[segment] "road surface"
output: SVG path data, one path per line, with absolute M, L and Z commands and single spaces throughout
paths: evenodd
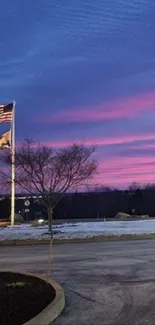
M 57 325 L 105 325 L 109 324 L 118 325 L 142 325 L 155 324 L 155 240 L 144 241 L 115 242 L 111 243 L 96 243 L 74 244 L 54 245 L 53 250 L 54 257 L 52 265 L 52 276 L 65 287 L 66 298 L 66 307 L 62 315 L 52 324 Z M 48 266 L 48 246 L 27 246 L 23 247 L 0 247 L 0 270 L 12 270 L 25 271 L 35 273 L 42 275 L 46 275 Z

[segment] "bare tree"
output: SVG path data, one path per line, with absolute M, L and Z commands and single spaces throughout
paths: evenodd
M 48 212 L 49 231 L 52 231 L 52 219 L 53 209 L 68 190 L 82 186 L 90 179 L 93 177 L 97 169 L 97 163 L 91 157 L 97 147 L 87 147 L 75 144 L 70 147 L 63 149 L 54 151 L 52 148 L 36 143 L 29 139 L 26 139 L 18 148 L 15 153 L 16 169 L 16 177 L 15 181 L 18 186 L 31 194 L 36 192 L 41 195 Z M 10 159 L 10 154 L 5 152 L 5 155 L 2 156 L 3 163 L 8 166 L 11 164 Z M 1 168 L 1 173 L 6 175 Z
M 128 190 L 131 191 L 136 191 L 136 190 L 141 188 L 141 185 L 139 183 L 135 182 L 131 183 L 128 187 Z
M 5 195 L 10 193 L 11 181 L 10 177 L 8 177 L 8 167 L 6 170 L 4 167 L 4 162 L 3 164 L 4 156 L 5 158 L 7 154 L 8 156 L 8 148 L 7 150 L 5 149 L 6 150 L 1 150 L 1 154 L 0 158 L 3 158 L 1 159 L 0 160 L 0 171 L 3 171 L 1 172 L 0 173 L 0 193 L 1 195 Z

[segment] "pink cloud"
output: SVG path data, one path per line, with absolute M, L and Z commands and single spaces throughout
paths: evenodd
M 136 157 L 132 156 L 134 157 L 113 157 L 112 159 L 108 159 L 104 161 L 100 161 L 99 172 L 99 173 L 96 177 L 93 182 L 99 184 L 104 184 L 112 186 L 124 187 L 133 182 L 142 183 L 140 184 L 149 183 L 153 183 L 155 180 L 155 158 L 154 156 L 144 157 Z
M 94 180 L 94 182 L 102 184 L 107 184 L 113 186 L 125 186 L 130 183 L 135 182 L 142 183 L 155 182 L 155 158 L 154 156 L 144 157 L 136 157 L 132 156 L 134 157 L 113 157 L 112 159 L 108 159 L 104 161 L 100 161 L 99 173 Z
M 48 146 L 54 147 L 57 148 L 61 148 L 65 147 L 70 146 L 74 143 L 82 143 L 85 145 L 100 145 L 98 146 L 111 145 L 123 144 L 132 143 L 138 141 L 144 141 L 151 140 L 155 140 L 155 133 L 150 133 L 152 134 L 148 134 L 122 135 L 110 137 L 97 138 L 87 139 L 80 139 L 82 140 L 77 139 L 60 141 L 43 141 L 42 143 Z
M 129 186 L 128 185 L 134 182 L 138 183 L 139 184 L 155 183 L 155 181 L 152 176 L 153 176 L 153 173 L 152 173 L 148 175 L 148 173 L 143 173 L 145 174 L 137 175 L 130 175 L 130 177 L 119 177 L 119 179 L 117 175 L 117 177 L 109 178 L 103 176 L 103 175 L 98 178 L 97 177 L 93 180 L 93 184 L 97 184 L 104 185 L 121 188 L 125 188 Z
M 155 181 L 155 156 L 151 156 L 135 157 L 134 155 L 131 157 L 118 157 L 114 156 L 111 158 L 104 157 L 104 151 L 101 157 L 99 152 L 99 173 L 92 182 L 95 184 L 104 184 L 113 186 L 124 187 L 130 183 L 134 182 L 143 183 L 151 183 Z M 113 137 L 108 137 L 104 139 L 93 139 L 85 140 L 84 143 L 86 145 L 94 145 L 92 144 L 105 145 L 128 144 L 136 141 L 140 141 L 155 140 L 155 134 L 139 134 L 137 135 L 129 135 Z M 50 146 L 57 147 L 64 147 L 72 145 L 73 141 L 68 140 L 68 141 L 49 142 L 45 142 L 45 144 Z M 137 147 L 137 149 L 142 148 L 150 148 L 155 147 L 155 145 L 149 144 L 142 144 L 140 143 Z M 82 141 L 76 141 L 77 143 L 84 142 Z
M 82 107 L 74 109 L 75 108 L 58 113 L 54 115 L 45 115 L 41 117 L 41 122 L 43 121 L 49 123 L 61 122 L 59 123 L 67 122 L 82 122 L 99 121 L 109 119 L 116 119 L 124 117 L 131 117 L 142 112 L 153 110 L 155 110 L 155 92 L 150 92 L 142 95 L 131 97 L 114 100 L 106 102 L 99 106 Z
M 138 150 L 141 149 L 145 150 L 145 151 L 153 149 L 151 150 L 154 150 L 155 148 L 155 144 L 150 144 L 144 143 L 146 144 L 143 143 L 139 143 L 141 144 L 137 144 L 136 146 L 134 145 L 133 147 L 131 144 L 130 148 Z
M 100 150 L 96 152 L 99 163 L 99 169 L 98 173 L 93 181 L 94 184 L 100 184 L 113 186 L 124 187 L 130 183 L 134 182 L 143 183 L 153 183 L 155 180 L 155 156 L 151 155 L 147 156 L 143 156 L 137 157 L 138 156 L 120 157 L 116 156 L 108 157 L 104 153 L 104 149 L 101 154 Z M 56 141 L 45 141 L 40 143 L 56 148 L 63 148 L 67 146 L 71 146 L 74 142 L 79 143 L 83 143 L 86 145 L 96 145 L 106 146 L 124 144 L 131 144 L 130 148 L 144 148 L 155 148 L 155 144 L 140 143 L 133 146 L 132 145 L 134 142 L 151 140 L 155 140 L 155 133 L 147 134 L 120 135 L 115 137 L 111 137 L 91 139 L 87 139 L 84 141 L 76 139 L 72 140 Z
M 122 187 L 122 188 L 133 182 L 142 183 L 151 183 L 155 182 L 155 156 L 153 155 L 137 157 L 133 156 L 127 157 L 117 157 L 119 156 L 108 157 L 104 155 L 104 149 L 101 154 L 100 152 L 97 153 L 99 162 L 99 168 L 98 173 L 91 183 L 113 186 Z M 89 140 L 84 144 L 98 144 L 107 145 L 125 143 L 131 143 L 135 141 L 144 140 L 155 139 L 155 134 L 145 135 L 128 135 L 120 137 L 114 137 L 103 139 L 95 139 Z M 67 146 L 72 145 L 72 141 L 66 141 L 62 142 L 56 141 L 58 142 L 41 142 L 43 144 L 57 148 L 62 148 Z M 155 145 L 145 144 L 144 148 L 150 147 Z M 142 146 L 143 148 L 143 144 L 137 145 L 137 149 Z

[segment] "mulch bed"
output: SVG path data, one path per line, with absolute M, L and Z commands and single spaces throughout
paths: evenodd
M 49 284 L 42 280 L 37 278 L 18 274 L 14 273 L 4 272 L 0 272 L 0 325 L 21 325 L 37 315 L 40 312 L 49 304 L 50 304 L 55 297 L 55 290 Z

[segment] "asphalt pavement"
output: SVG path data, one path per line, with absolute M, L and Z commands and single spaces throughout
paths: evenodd
M 56 325 L 103 325 L 111 324 L 116 325 L 155 325 L 155 240 L 146 240 L 144 241 L 138 241 L 102 243 L 69 244 L 53 245 L 52 276 L 64 286 L 66 297 L 66 307 L 63 313 L 53 324 Z M 21 247 L 0 247 L 0 270 L 15 270 L 36 273 L 46 277 L 48 266 L 48 246 L 25 246 Z

